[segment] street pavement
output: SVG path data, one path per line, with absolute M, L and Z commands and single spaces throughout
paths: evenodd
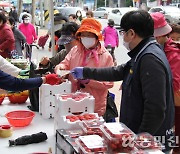
M 122 36 L 120 36 L 119 42 L 119 47 L 115 49 L 115 56 L 117 60 L 117 64 L 119 65 L 124 63 L 128 61 L 129 59 L 128 54 L 127 56 L 127 51 L 123 45 L 122 38 Z M 34 61 L 34 63 L 38 64 L 42 57 L 46 56 L 48 57 L 52 57 L 52 52 L 48 51 L 48 45 L 50 40 L 49 38 L 46 44 L 44 49 L 40 48 L 40 49 L 33 48 L 32 55 L 32 61 Z M 121 91 L 119 89 L 121 85 L 121 81 L 114 83 L 114 87 L 110 89 L 110 93 L 111 92 L 115 94 L 115 102 L 117 106 L 119 112 L 120 108 Z M 46 34 L 47 34 L 47 29 L 44 29 L 38 28 L 38 37 L 42 36 Z M 103 29 L 107 24 L 107 19 L 97 19 L 101 22 Z

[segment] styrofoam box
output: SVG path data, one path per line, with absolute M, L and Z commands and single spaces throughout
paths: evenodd
M 64 99 L 61 97 L 61 94 L 57 94 L 55 98 L 55 117 L 56 115 L 58 116 L 62 116 L 67 115 L 71 113 L 82 112 L 82 113 L 86 112 L 90 113 L 94 113 L 94 109 L 95 101 L 94 97 L 88 93 L 77 92 L 73 94 L 78 94 L 83 93 L 81 94 L 86 94 L 87 96 L 79 100 L 78 101 L 71 98 Z M 62 95 L 63 96 L 63 93 Z
M 57 119 L 59 120 L 55 120 L 57 128 L 58 129 L 70 129 L 68 130 L 75 129 L 81 129 L 81 126 L 78 124 L 82 121 L 79 120 L 72 122 L 68 119 L 66 119 L 66 117 L 67 115 L 63 116 L 62 116 Z M 94 114 L 96 118 L 100 118 L 99 117 L 97 113 L 89 113 L 85 112 L 87 113 L 83 113 L 80 115 L 89 114 Z M 68 114 L 71 115 L 73 114 Z M 89 121 L 91 121 L 90 119 Z
M 67 80 L 65 81 L 67 82 L 64 82 L 58 85 L 52 85 L 54 86 L 47 84 L 42 84 L 42 85 L 39 89 L 39 112 L 43 117 L 44 118 L 52 118 L 54 117 L 55 99 L 55 94 L 68 93 L 72 92 L 71 91 L 71 82 Z
M 55 96 L 48 96 L 44 97 L 41 97 L 39 101 L 39 113 L 41 114 L 45 112 L 46 109 L 47 111 L 49 107 L 54 107 L 55 109 Z

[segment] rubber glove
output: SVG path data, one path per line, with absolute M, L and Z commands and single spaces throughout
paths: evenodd
M 77 67 L 71 70 L 71 72 L 72 76 L 76 79 L 83 79 L 83 67 Z
M 61 81 L 61 77 L 60 79 L 59 75 L 55 74 L 47 74 L 49 75 L 45 75 L 46 81 L 45 83 L 52 85 L 59 84 Z
M 29 70 L 21 70 L 19 73 L 20 76 L 28 76 L 29 74 Z

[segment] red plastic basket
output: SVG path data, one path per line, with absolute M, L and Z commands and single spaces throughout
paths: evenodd
M 5 97 L 0 97 L 0 105 L 1 105 Z
M 5 117 L 6 117 L 11 125 L 15 127 L 21 127 L 28 126 L 31 122 L 32 120 L 35 115 L 35 113 L 31 111 L 19 110 L 18 111 L 14 111 L 6 113 Z
M 19 96 L 11 95 L 12 96 L 8 96 L 10 102 L 14 104 L 16 103 L 21 104 L 25 103 L 28 98 L 28 96 L 23 95 Z

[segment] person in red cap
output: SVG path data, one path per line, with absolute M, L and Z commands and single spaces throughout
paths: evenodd
M 170 65 L 173 76 L 173 88 L 174 92 L 175 108 L 175 133 L 178 138 L 179 143 L 178 141 L 177 145 L 178 147 L 173 150 L 176 151 L 179 153 L 180 153 L 180 122 L 179 124 L 180 116 L 180 44 L 173 42 L 173 40 L 172 39 L 167 37 L 168 35 L 172 30 L 171 26 L 167 23 L 163 14 L 158 12 L 155 13 L 152 13 L 151 15 L 154 21 L 154 35 L 159 44 L 161 45 L 164 50 L 165 53 Z
M 74 46 L 61 63 L 55 67 L 55 72 L 58 72 L 58 70 L 70 70 L 78 66 L 98 67 L 104 67 L 113 66 L 113 60 L 111 55 L 110 54 L 100 42 L 102 40 L 102 36 L 101 31 L 102 27 L 100 22 L 93 18 L 87 18 L 83 20 L 82 19 L 82 23 L 75 36 L 79 39 L 80 43 L 76 46 Z M 99 114 L 99 116 L 100 116 L 104 115 L 106 107 L 108 89 L 112 87 L 113 87 L 113 82 L 102 82 L 91 80 L 77 80 L 72 77 L 70 74 L 69 79 L 72 83 L 72 91 L 74 92 L 78 90 L 89 93 L 95 97 L 95 112 Z

